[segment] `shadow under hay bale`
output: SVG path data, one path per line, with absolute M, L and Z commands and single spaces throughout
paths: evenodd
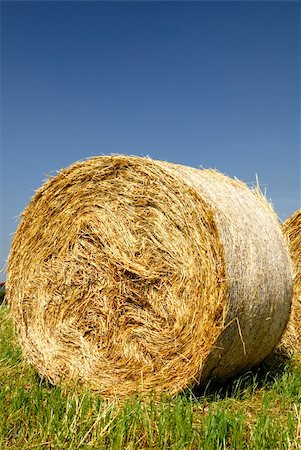
M 229 377 L 260 362 L 277 345 L 287 323 L 291 301 L 292 286 L 290 260 L 280 226 L 270 206 L 258 192 L 252 191 L 244 184 L 212 170 L 200 170 L 145 158 L 122 156 L 104 156 L 77 163 L 62 171 L 38 190 L 24 212 L 13 241 L 8 265 L 7 295 L 24 353 L 40 374 L 54 384 L 64 381 L 74 380 L 101 392 L 105 397 L 124 396 L 135 392 L 146 393 L 152 391 L 174 394 L 189 386 L 206 382 L 211 377 Z
M 213 378 L 209 380 L 206 386 L 195 386 L 192 390 L 184 391 L 181 395 L 192 395 L 197 401 L 201 398 L 212 399 L 214 402 L 216 399 L 233 398 L 238 399 L 244 397 L 248 391 L 253 392 L 262 388 L 272 387 L 275 382 L 280 379 L 283 375 L 293 367 L 294 363 L 288 353 L 277 349 L 265 358 L 262 362 L 248 370 L 227 379 L 218 378 Z
M 5 293 L 5 282 L 0 282 L 0 305 L 6 304 Z
M 281 347 L 292 353 L 301 357 L 301 209 L 299 209 L 283 223 L 283 231 L 288 240 L 290 253 L 293 265 L 293 296 L 291 316 L 286 330 L 281 343 Z

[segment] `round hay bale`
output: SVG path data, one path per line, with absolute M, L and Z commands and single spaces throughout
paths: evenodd
M 288 325 L 287 329 L 284 334 L 281 344 L 281 347 L 299 356 L 301 355 L 301 209 L 299 209 L 282 224 L 284 234 L 288 240 L 290 253 L 293 266 L 293 295 L 291 316 Z
M 7 295 L 23 349 L 28 359 L 42 375 L 55 384 L 65 380 L 74 380 L 97 390 L 107 397 L 122 396 L 136 392 L 145 393 L 150 391 L 174 394 L 186 387 L 205 382 L 212 376 L 228 377 L 261 361 L 277 344 L 287 323 L 290 308 L 292 287 L 290 261 L 285 241 L 276 217 L 266 200 L 239 181 L 231 179 L 213 170 L 200 170 L 145 158 L 117 155 L 98 157 L 77 163 L 62 171 L 38 190 L 25 210 L 13 240 L 8 266 Z

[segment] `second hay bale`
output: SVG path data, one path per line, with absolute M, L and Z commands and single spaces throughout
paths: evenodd
M 291 316 L 287 329 L 284 334 L 281 345 L 285 349 L 301 357 L 301 209 L 299 209 L 282 224 L 284 234 L 288 240 L 290 253 L 293 265 L 293 296 Z
M 261 361 L 277 345 L 288 319 L 291 297 L 291 276 L 289 256 L 277 219 L 265 200 L 242 183 L 210 170 L 200 170 L 144 158 L 120 156 L 95 157 L 70 166 L 39 189 L 24 212 L 13 242 L 8 264 L 7 293 L 24 352 L 41 374 L 54 383 L 73 379 L 98 390 L 107 397 L 127 395 L 134 392 L 165 391 L 173 394 L 192 384 L 206 381 L 211 376 L 230 376 Z

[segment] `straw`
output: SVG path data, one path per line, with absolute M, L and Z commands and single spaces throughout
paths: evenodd
M 228 377 L 261 361 L 277 344 L 287 323 L 291 300 L 291 266 L 286 244 L 276 217 L 266 200 L 241 182 L 227 177 L 213 170 L 200 170 L 145 158 L 116 155 L 96 157 L 77 163 L 61 171 L 38 190 L 25 210 L 14 238 L 8 264 L 7 295 L 24 353 L 40 374 L 55 384 L 71 380 L 96 390 L 106 397 L 120 397 L 134 393 L 163 392 L 174 394 L 189 386 L 205 382 L 212 376 Z
M 289 243 L 289 248 L 293 266 L 293 296 L 291 316 L 288 326 L 281 343 L 281 347 L 300 357 L 301 355 L 301 209 L 299 209 L 283 223 L 283 231 Z

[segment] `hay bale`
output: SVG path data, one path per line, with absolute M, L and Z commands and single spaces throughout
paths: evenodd
M 293 265 L 293 298 L 291 315 L 287 329 L 284 334 L 281 344 L 281 348 L 282 348 L 301 357 L 301 209 L 299 209 L 282 224 L 284 234 L 288 240 L 290 253 Z
M 291 272 L 289 255 L 278 221 L 267 202 L 241 182 L 229 178 L 213 170 L 200 170 L 145 158 L 118 156 L 97 157 L 77 163 L 62 171 L 38 190 L 24 212 L 13 241 L 8 263 L 7 296 L 25 355 L 43 376 L 54 383 L 71 379 L 100 391 L 105 397 L 122 396 L 135 392 L 162 391 L 174 394 L 186 387 L 207 380 L 211 376 L 230 376 L 261 361 L 277 344 L 287 323 L 291 299 Z

